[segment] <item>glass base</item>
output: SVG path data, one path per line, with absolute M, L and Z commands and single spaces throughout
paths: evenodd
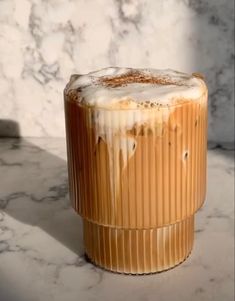
M 158 272 L 169 269 L 183 262 L 188 256 L 192 249 L 194 237 L 194 214 L 192 216 L 174 224 L 159 228 L 145 229 L 122 229 L 100 225 L 89 221 L 85 219 L 83 220 L 84 228 L 84 235 L 85 251 L 89 259 L 95 264 L 110 271 L 128 274 L 146 274 Z

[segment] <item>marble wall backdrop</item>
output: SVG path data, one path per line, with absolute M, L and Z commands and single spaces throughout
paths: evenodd
M 138 67 L 173 68 L 188 72 L 197 71 L 204 73 L 207 79 L 210 91 L 209 116 L 209 139 L 220 143 L 233 141 L 233 64 L 234 60 L 233 45 L 233 1 L 229 0 L 157 0 L 13 0 L 0 0 L 0 103 L 1 135 L 16 135 L 17 131 L 4 119 L 18 122 L 21 136 L 64 136 L 64 120 L 62 91 L 71 73 L 84 73 L 99 68 L 112 65 Z

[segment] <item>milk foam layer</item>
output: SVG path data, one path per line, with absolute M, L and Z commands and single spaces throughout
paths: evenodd
M 164 70 L 150 69 L 136 69 L 126 68 L 110 67 L 83 75 L 72 75 L 69 83 L 66 88 L 67 93 L 71 91 L 78 92 L 78 96 L 77 101 L 81 103 L 102 108 L 125 109 L 132 109 L 137 108 L 141 105 L 153 107 L 159 105 L 168 105 L 176 103 L 179 100 L 197 100 L 205 91 L 206 87 L 204 81 L 197 75 L 191 75 L 169 69 Z

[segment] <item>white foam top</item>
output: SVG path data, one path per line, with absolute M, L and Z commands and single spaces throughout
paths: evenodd
M 205 92 L 206 86 L 201 77 L 196 74 L 192 75 L 168 69 L 163 70 L 151 69 L 136 69 L 126 68 L 110 67 L 83 75 L 72 75 L 70 81 L 66 87 L 66 92 L 78 89 L 79 93 L 78 101 L 90 106 L 94 106 L 112 108 L 136 108 L 140 104 L 147 101 L 151 104 L 155 105 L 162 104 L 164 105 L 171 104 L 183 99 L 192 100 L 197 100 Z

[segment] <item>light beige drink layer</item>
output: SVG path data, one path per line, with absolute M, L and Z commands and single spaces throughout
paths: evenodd
M 205 199 L 206 177 L 207 115 L 207 88 L 202 78 L 198 74 L 190 75 L 170 70 L 108 68 L 86 75 L 73 75 L 65 90 L 65 107 L 70 195 L 74 208 L 83 217 L 85 250 L 89 258 L 98 265 L 110 270 L 125 273 L 150 273 L 164 270 L 174 266 L 183 261 L 189 254 L 192 248 L 194 228 L 194 215 Z

